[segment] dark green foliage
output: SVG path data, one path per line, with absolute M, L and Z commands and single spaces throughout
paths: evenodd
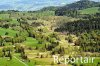
M 65 50 L 64 47 L 59 46 L 61 47 L 53 49 L 51 54 L 53 55 L 56 54 L 64 55 L 65 54 Z
M 11 47 L 5 47 L 7 48 L 3 48 L 2 51 L 3 54 L 2 57 L 9 57 L 11 61 L 12 59 L 12 54 L 13 48 Z
M 63 10 L 69 10 L 67 9 L 72 10 L 80 10 L 92 7 L 96 7 L 99 6 L 100 3 L 98 2 L 96 2 L 88 0 L 81 0 L 74 3 L 70 4 L 69 4 L 60 8 Z
M 20 12 L 17 10 L 8 10 L 6 11 L 0 11 L 0 14 L 7 14 L 8 12 L 8 14 L 16 12 Z
M 22 59 L 23 59 L 27 60 L 28 58 L 27 59 L 27 55 L 24 54 L 26 53 L 21 52 L 21 55 Z
M 35 17 L 27 17 L 28 20 L 37 20 L 37 18 Z
M 7 29 L 8 27 L 9 29 L 9 25 L 8 24 L 4 24 L 2 27 Z
M 100 17 L 100 13 L 96 13 L 95 15 L 96 17 Z
M 0 37 L 0 46 L 4 46 L 4 41 L 1 35 Z
M 72 65 L 74 66 L 78 66 L 78 64 L 73 63 Z
M 58 31 L 63 32 L 64 31 L 75 34 L 79 33 L 88 32 L 92 30 L 99 30 L 100 28 L 100 18 L 91 18 L 93 19 L 81 20 L 80 20 L 72 22 L 65 23 L 58 28 L 54 30 L 56 31 L 60 32 Z
M 8 35 L 10 33 L 6 32 L 5 35 Z
M 57 10 L 58 7 L 51 6 L 49 7 L 45 7 L 39 11 L 53 11 Z
M 17 36 L 19 37 L 15 37 L 12 39 L 12 43 L 21 43 L 25 41 L 26 39 L 26 37 L 22 36 Z
M 12 42 L 12 38 L 10 37 L 6 37 L 4 38 L 5 42 Z
M 67 40 L 68 40 L 69 43 L 73 43 L 73 37 L 70 35 L 69 35 Z
M 88 0 L 82 0 L 78 1 L 74 3 L 68 4 L 62 7 L 60 7 L 55 11 L 55 15 L 60 16 L 65 16 L 76 17 L 80 17 L 80 13 L 79 10 L 82 10 L 88 8 L 95 7 L 99 7 L 100 3 L 98 2 L 96 2 Z M 83 14 L 83 16 L 84 16 L 84 15 Z M 82 16 L 81 15 L 81 17 L 82 17 Z
M 15 48 L 15 52 L 19 53 L 23 52 L 21 53 L 25 53 L 24 50 L 24 48 L 19 45 L 16 45 Z
M 100 5 L 98 10 L 100 11 Z
M 24 48 L 22 46 L 20 49 L 21 56 L 23 60 L 24 59 L 27 60 L 28 59 L 26 54 L 25 53 Z
M 42 23 L 32 22 L 31 26 L 36 27 L 43 25 Z
M 55 15 L 60 16 L 66 16 L 73 17 L 77 17 L 79 14 L 80 13 L 76 10 L 61 10 L 59 9 L 55 11 Z
M 76 42 L 75 44 L 81 46 L 82 50 L 86 52 L 100 52 L 100 31 L 98 29 L 97 31 L 93 31 L 88 33 L 83 33 Z
M 9 56 L 11 61 L 12 59 L 12 57 L 10 49 L 8 52 L 8 58 Z
M 98 62 L 97 65 L 98 66 L 100 65 L 100 62 Z

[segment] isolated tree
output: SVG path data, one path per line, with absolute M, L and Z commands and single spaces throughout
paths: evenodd
M 12 59 L 12 55 L 10 49 L 8 52 L 8 58 L 9 56 L 11 61 Z

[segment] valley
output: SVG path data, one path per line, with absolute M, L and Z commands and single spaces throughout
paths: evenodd
M 88 6 L 86 0 L 82 0 L 75 3 L 69 4 L 68 6 L 60 7 L 48 7 L 41 10 L 35 11 L 20 11 L 12 10 L 4 11 L 0 11 L 0 66 L 99 66 L 100 64 L 100 11 L 99 3 L 97 2 L 92 1 L 88 1 Z M 76 63 L 72 63 L 70 62 L 67 64 L 66 65 L 60 62 L 56 63 L 54 63 L 54 59 L 53 56 L 55 55 L 60 57 L 68 55 L 67 56 L 68 58 L 72 60 L 73 60 L 72 57 L 78 58 L 83 57 L 91 57 L 89 58 L 95 57 L 94 62 L 92 63 L 79 63 L 81 62 Z M 83 4 L 84 7 L 82 8 L 80 7 L 80 3 L 84 1 L 86 3 L 85 5 Z M 76 7 L 75 10 L 72 9 L 73 5 L 77 5 L 77 9 Z M 63 8 L 64 8 L 66 9 L 64 11 Z M 78 3 L 79 5 L 76 4 Z

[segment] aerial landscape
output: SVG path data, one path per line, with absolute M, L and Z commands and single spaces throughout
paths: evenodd
M 29 0 L 3 0 L 0 4 L 0 66 L 100 66 L 100 4 L 99 0 Z

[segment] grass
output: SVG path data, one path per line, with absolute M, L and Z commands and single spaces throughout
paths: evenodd
M 99 7 L 91 7 L 93 8 L 89 8 L 81 10 L 80 11 L 81 14 L 94 14 L 99 12 L 98 8 L 99 10 Z
M 12 21 L 10 21 L 10 24 L 19 24 L 17 20 L 18 19 L 12 19 Z
M 36 65 L 51 65 L 51 64 L 53 61 L 53 59 L 51 58 L 34 58 L 33 61 L 34 61 Z
M 34 63 L 36 63 L 32 60 L 31 59 L 29 63 L 28 61 L 23 62 L 29 66 L 34 66 Z M 20 55 L 20 53 L 15 53 L 14 56 L 19 59 L 21 60 L 21 57 L 19 57 Z
M 38 40 L 35 39 L 31 37 L 27 37 L 26 41 L 22 43 L 25 45 L 31 47 L 41 46 L 41 44 L 38 44 Z
M 9 18 L 9 14 L 0 14 L 0 19 L 5 18 L 3 19 L 8 18 Z
M 21 63 L 17 60 L 14 58 L 11 60 L 7 60 L 10 58 L 0 58 L 0 66 L 25 66 L 25 65 Z
M 10 29 L 2 28 L 0 27 L 0 34 L 1 36 L 5 36 L 5 33 L 8 32 L 8 36 L 15 36 L 17 32 L 18 34 L 18 32 Z
M 54 16 L 55 14 L 55 12 L 53 11 L 44 11 L 42 12 L 38 12 L 34 13 L 34 16 L 40 17 L 47 16 Z

